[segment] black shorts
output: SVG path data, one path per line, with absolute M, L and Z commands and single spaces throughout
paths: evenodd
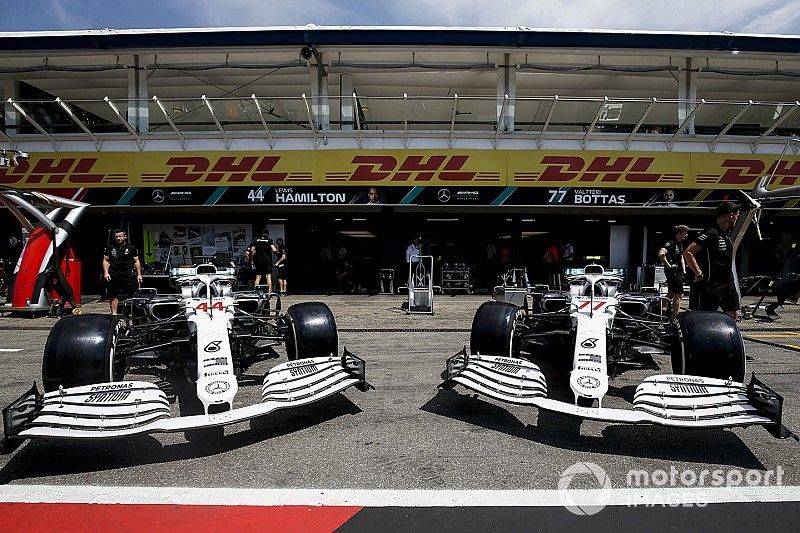
M 287 280 L 286 275 L 287 269 L 285 264 L 282 264 L 277 267 L 277 279 L 283 280 Z
M 124 299 L 132 296 L 138 289 L 136 277 L 132 275 L 127 275 L 110 272 L 110 279 L 108 289 L 108 297 L 113 298 Z
M 256 263 L 255 268 L 255 275 L 261 275 L 262 277 L 267 275 L 271 276 L 272 274 L 273 265 L 270 263 Z
M 705 284 L 699 284 L 698 288 L 700 292 L 699 297 L 698 310 L 705 311 L 716 311 L 721 308 L 725 312 L 738 311 L 740 308 L 740 300 L 735 286 L 732 282 L 723 285 Z
M 675 294 L 683 294 L 684 290 L 684 274 L 679 272 L 673 273 L 668 272 L 666 276 L 667 280 L 668 293 Z

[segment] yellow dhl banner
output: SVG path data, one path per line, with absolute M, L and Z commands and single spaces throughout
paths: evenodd
M 800 178 L 800 157 L 786 157 L 778 164 L 778 155 L 606 151 L 480 150 L 444 150 L 355 150 L 212 152 L 111 152 L 37 153 L 17 167 L 0 170 L 0 185 L 25 188 L 241 186 L 314 186 L 415 185 L 548 187 L 555 186 L 709 188 L 751 188 L 760 176 L 771 173 L 776 166 L 777 185 L 794 185 Z

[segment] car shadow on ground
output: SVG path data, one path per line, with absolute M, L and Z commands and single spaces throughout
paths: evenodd
M 581 434 L 582 419 L 557 413 L 539 410 L 536 425 L 527 425 L 503 407 L 482 399 L 475 392 L 459 390 L 441 390 L 420 408 L 424 411 L 556 448 L 600 454 L 713 464 L 719 464 L 749 469 L 767 469 L 735 433 L 725 430 L 689 430 L 651 425 L 620 425 L 608 424 L 599 436 Z M 751 431 L 764 431 L 754 427 Z
M 98 440 L 55 440 L 35 439 L 24 444 L 0 471 L 0 484 L 7 484 L 16 480 L 41 478 L 101 471 L 151 464 L 167 463 L 216 455 L 293 433 L 347 415 L 360 414 L 361 409 L 340 392 L 310 405 L 279 411 L 249 421 L 249 431 L 242 423 L 228 426 L 224 436 L 216 428 L 194 431 L 191 440 L 170 444 L 164 444 L 155 437 L 150 435 Z

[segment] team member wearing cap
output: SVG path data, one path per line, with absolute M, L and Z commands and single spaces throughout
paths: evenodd
M 701 232 L 685 250 L 684 257 L 686 264 L 695 274 L 695 283 L 693 290 L 699 291 L 699 302 L 696 310 L 715 311 L 720 308 L 735 321 L 740 306 L 739 295 L 735 285 L 733 270 L 734 252 L 730 232 L 736 224 L 740 210 L 740 205 L 730 202 L 723 202 L 716 209 L 716 225 Z

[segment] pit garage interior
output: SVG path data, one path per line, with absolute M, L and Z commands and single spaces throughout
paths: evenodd
M 504 267 L 527 267 L 534 281 L 541 275 L 543 251 L 554 242 L 571 242 L 575 248 L 575 263 L 594 260 L 632 271 L 651 263 L 673 224 L 684 223 L 697 230 L 710 222 L 719 189 L 752 188 L 758 175 L 775 170 L 783 184 L 793 184 L 800 175 L 796 145 L 783 152 L 787 142 L 800 134 L 798 41 L 797 37 L 725 34 L 535 30 L 524 28 L 458 29 L 307 27 L 170 30 L 112 30 L 0 33 L 0 74 L 3 102 L 1 146 L 32 154 L 24 168 L 0 170 L 0 185 L 82 192 L 91 205 L 73 240 L 83 263 L 85 293 L 100 292 L 100 255 L 112 227 L 128 228 L 133 243 L 142 248 L 144 225 L 246 224 L 255 231 L 265 224 L 282 228 L 289 251 L 289 291 L 324 292 L 343 290 L 375 292 L 380 268 L 395 268 L 398 282 L 403 276 L 405 247 L 416 234 L 441 264 L 468 264 L 476 291 L 489 288 Z M 310 181 L 294 183 L 293 190 L 346 191 L 346 199 L 323 204 L 255 202 L 244 193 L 260 186 L 249 170 L 240 181 L 209 181 L 208 171 L 198 182 L 168 183 L 148 175 L 142 157 L 164 153 L 160 166 L 170 157 L 242 158 L 244 153 L 314 156 L 322 152 L 346 151 L 351 179 L 360 154 L 390 154 L 395 157 L 431 157 L 431 152 L 488 158 L 479 170 L 501 174 L 498 182 L 446 181 L 417 174 L 398 183 L 383 179 L 343 183 L 321 164 L 312 169 Z M 701 183 L 696 174 L 659 184 L 638 184 L 624 173 L 617 179 L 533 184 L 508 168 L 493 168 L 493 154 L 523 153 L 540 161 L 549 156 L 584 154 L 663 158 L 667 174 L 673 157 L 710 155 L 764 163 L 737 175 L 742 179 L 719 185 L 726 168 Z M 740 274 L 797 271 L 798 210 L 794 201 L 766 212 L 761 223 L 763 241 L 750 232 L 740 254 Z M 210 203 L 203 193 L 181 203 L 132 201 L 131 190 L 174 193 L 190 187 L 210 189 L 222 185 L 242 191 L 231 202 Z M 627 204 L 552 205 L 544 191 L 561 186 L 628 196 Z M 102 183 L 81 183 L 81 159 L 96 158 L 106 171 Z M 485 192 L 490 186 L 498 189 L 472 202 L 443 204 L 437 195 Z M 379 205 L 364 205 L 363 191 L 374 184 L 386 195 Z M 671 186 L 678 193 L 675 205 L 660 205 L 650 197 Z M 513 188 L 517 196 L 536 187 L 540 190 L 516 202 L 496 201 Z M 336 281 L 342 260 L 352 269 L 346 287 Z M 416 187 L 425 188 L 412 203 L 405 201 Z M 4 227 L 16 227 L 8 213 L 2 213 Z M 493 261 L 486 258 L 489 243 L 497 250 Z M 50 171 L 36 171 L 44 158 Z

